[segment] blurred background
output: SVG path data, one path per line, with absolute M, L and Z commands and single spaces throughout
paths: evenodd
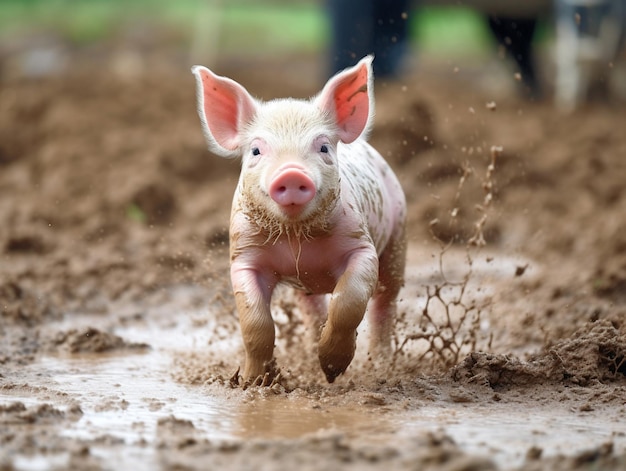
M 358 20 L 357 13 L 366 14 L 365 2 L 347 2 L 304 0 L 181 0 L 174 2 L 162 0 L 3 0 L 0 4 L 0 70 L 3 77 L 49 75 L 61 72 L 78 60 L 81 64 L 105 60 L 119 73 L 134 74 L 154 54 L 159 54 L 159 61 L 176 61 L 184 66 L 200 63 L 211 66 L 224 57 L 243 61 L 292 56 L 313 58 L 330 64 L 316 77 L 321 82 L 332 68 L 331 59 L 335 31 L 333 20 L 342 3 L 356 5 L 350 21 L 345 21 L 339 29 L 350 30 Z M 469 6 L 458 6 L 461 2 L 431 0 L 426 2 L 398 2 L 404 15 L 395 21 L 406 22 L 406 62 L 409 67 L 420 61 L 448 61 L 468 63 L 493 58 L 494 41 L 486 19 L 486 12 L 500 12 L 499 2 L 480 0 L 468 2 Z M 532 40 L 542 50 L 552 32 L 545 15 L 550 12 L 550 1 L 533 0 L 510 11 L 504 10 L 504 14 L 536 17 L 541 21 Z M 256 74 L 266 74 L 272 71 L 260 69 Z
M 290 71 L 300 75 L 294 81 L 314 80 L 319 83 L 332 73 L 353 64 L 366 53 L 376 53 L 375 67 L 378 76 L 400 76 L 418 67 L 447 66 L 448 73 L 455 67 L 489 67 L 485 88 L 502 87 L 502 64 L 507 63 L 506 73 L 520 82 L 517 90 L 531 100 L 554 96 L 558 106 L 569 111 L 585 100 L 598 83 L 623 97 L 625 93 L 626 74 L 607 71 L 615 66 L 623 46 L 626 20 L 626 2 L 622 0 L 531 0 L 523 2 L 504 2 L 493 0 L 396 0 L 389 2 L 378 0 L 265 0 L 184 0 L 173 2 L 161 0 L 4 0 L 0 6 L 0 75 L 31 77 L 59 74 L 69 67 L 107 65 L 114 74 L 129 76 L 140 72 L 158 54 L 158 62 L 172 61 L 184 67 L 198 63 L 214 67 L 219 60 L 274 63 L 255 68 L 255 76 L 270 76 L 278 66 L 290 77 Z M 299 68 L 304 63 L 317 69 L 304 71 Z

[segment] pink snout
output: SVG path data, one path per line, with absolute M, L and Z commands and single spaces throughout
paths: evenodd
M 279 170 L 272 180 L 269 187 L 269 195 L 275 202 L 286 210 L 299 209 L 314 198 L 316 191 L 315 185 L 309 176 L 304 173 L 300 168 L 292 167 L 288 167 L 283 170 Z

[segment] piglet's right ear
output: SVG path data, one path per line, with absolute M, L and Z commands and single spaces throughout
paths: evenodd
M 241 144 L 242 128 L 253 119 L 256 113 L 256 103 L 244 87 L 229 78 L 217 76 L 204 66 L 193 66 L 192 71 L 196 79 L 198 107 L 198 111 L 204 134 L 210 150 L 220 156 L 230 158 L 240 155 L 238 149 Z
M 333 117 L 338 128 L 341 141 L 345 143 L 350 143 L 368 132 L 372 122 L 374 103 L 372 67 L 373 56 L 366 56 L 355 66 L 338 73 L 327 82 L 322 91 L 315 100 L 319 108 Z

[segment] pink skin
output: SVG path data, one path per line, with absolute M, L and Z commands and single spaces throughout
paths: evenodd
M 199 113 L 210 150 L 224 157 L 242 156 L 242 172 L 233 200 L 230 230 L 231 277 L 246 354 L 244 381 L 253 381 L 259 376 L 276 374 L 272 367 L 275 333 L 270 307 L 273 292 L 278 283 L 287 283 L 300 290 L 303 309 L 321 324 L 327 315 L 319 336 L 319 361 L 328 381 L 333 382 L 350 364 L 356 348 L 356 330 L 363 318 L 369 303 L 370 335 L 370 353 L 374 359 L 386 357 L 389 352 L 397 295 L 403 283 L 406 248 L 405 226 L 406 204 L 400 184 L 386 162 L 363 138 L 370 126 L 373 102 L 371 61 L 370 56 L 329 80 L 320 94 L 309 101 L 286 99 L 264 103 L 254 100 L 241 85 L 201 67 L 194 68 L 198 86 Z

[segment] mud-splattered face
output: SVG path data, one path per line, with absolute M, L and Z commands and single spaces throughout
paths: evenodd
M 308 100 L 285 99 L 263 102 L 256 100 L 238 83 L 225 77 L 218 76 L 205 67 L 195 66 L 192 70 L 196 77 L 198 98 L 198 109 L 203 131 L 210 149 L 218 155 L 229 158 L 242 156 L 243 166 L 233 208 L 233 214 L 240 210 L 248 221 L 273 235 L 288 232 L 307 236 L 317 228 L 325 229 L 329 214 L 338 203 L 340 178 L 337 166 L 336 146 L 339 141 L 348 144 L 367 134 L 372 120 L 373 102 L 371 63 L 372 57 L 368 56 L 353 67 L 337 74 L 329 80 L 318 95 Z
M 306 235 L 313 229 L 325 227 L 328 215 L 336 205 L 339 197 L 339 173 L 337 161 L 337 141 L 336 132 L 326 116 L 311 103 L 295 100 L 278 100 L 267 104 L 258 113 L 255 120 L 246 130 L 246 137 L 243 152 L 243 165 L 238 188 L 243 211 L 251 221 L 271 234 L 289 233 Z

